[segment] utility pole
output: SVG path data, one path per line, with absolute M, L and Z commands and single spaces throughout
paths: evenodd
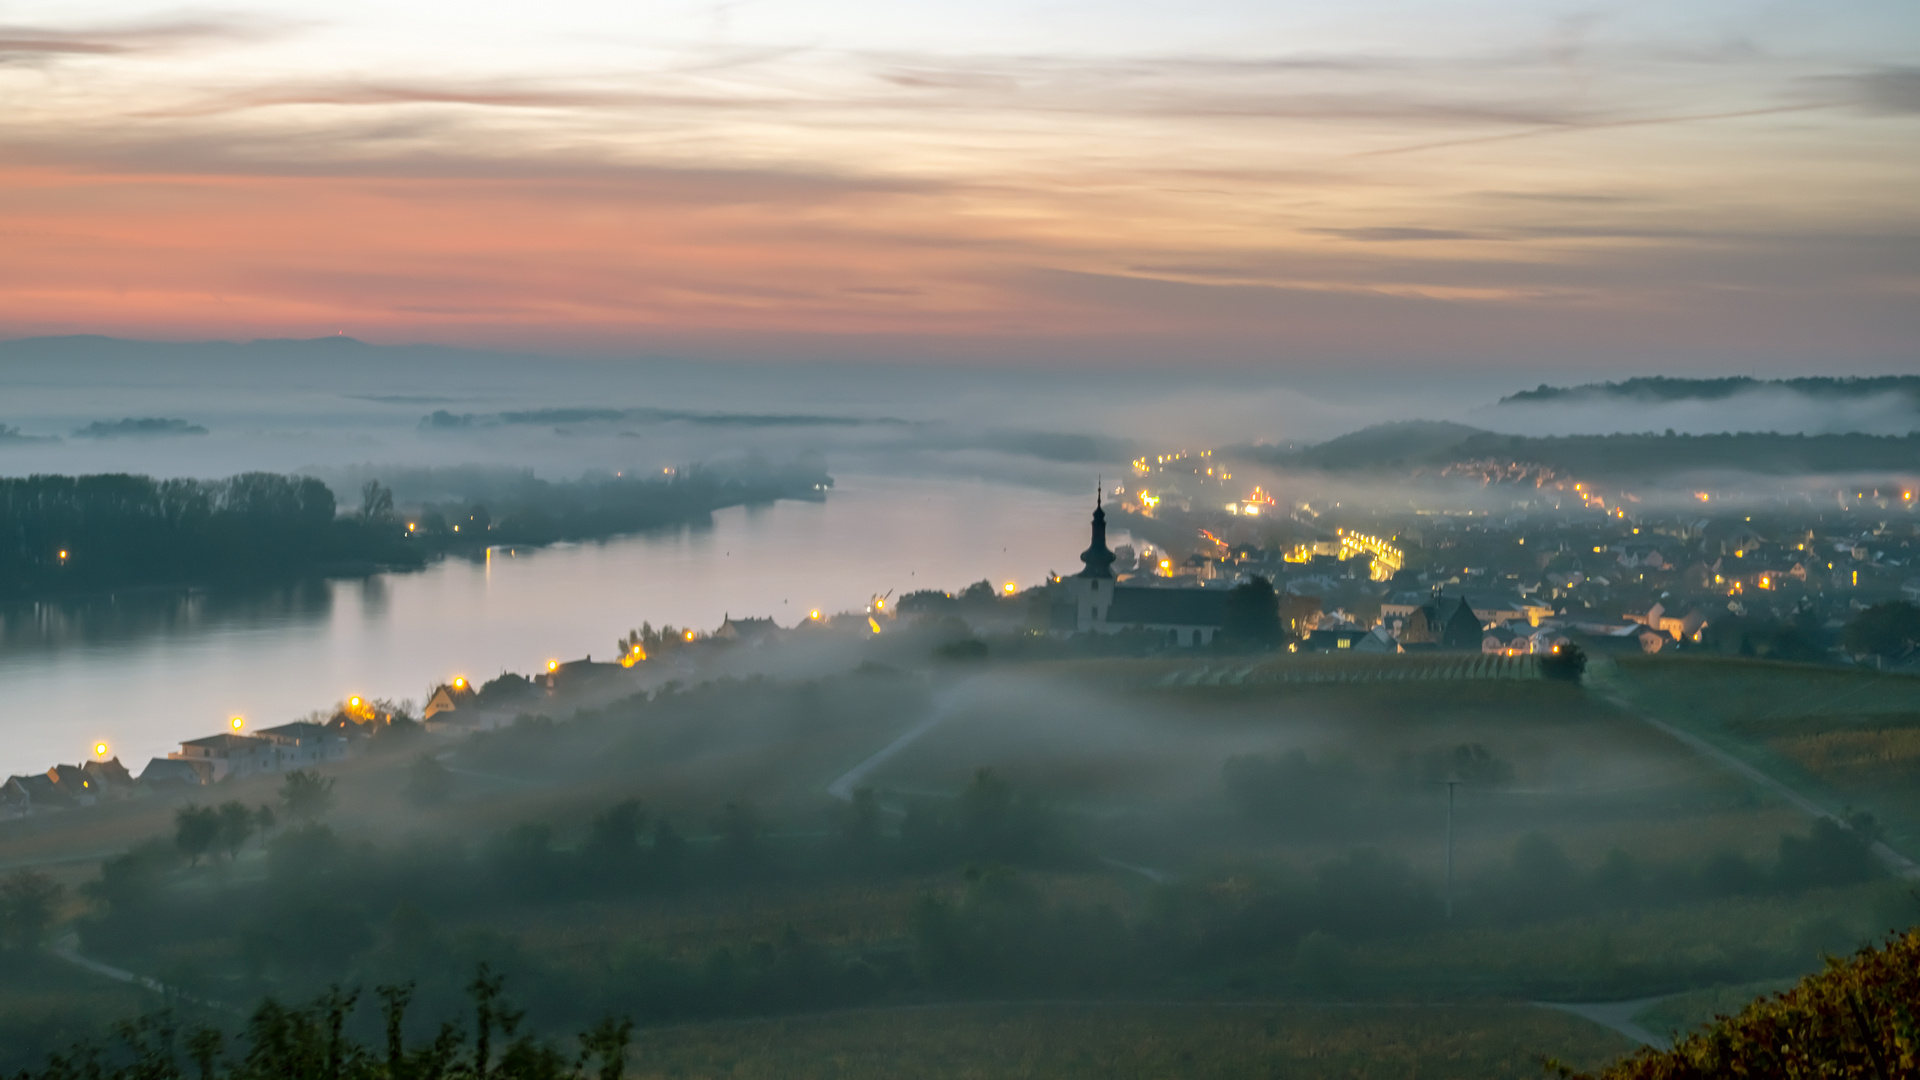
M 1437 782 L 1447 786 L 1445 889 L 1444 897 L 1446 918 L 1450 921 L 1453 916 L 1454 890 L 1454 806 L 1455 789 L 1465 781 L 1450 779 Z

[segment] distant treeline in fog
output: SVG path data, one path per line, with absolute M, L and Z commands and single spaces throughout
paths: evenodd
M 396 502 L 392 488 L 376 479 L 359 484 L 357 504 L 343 511 L 333 489 L 317 478 L 249 472 L 222 480 L 161 479 L 125 474 L 0 478 L 0 595 L 30 596 L 129 588 L 257 581 L 316 574 L 416 567 L 449 550 L 596 537 L 703 519 L 716 508 L 783 498 L 818 497 L 832 482 L 817 462 L 780 466 L 752 461 L 708 469 L 696 467 L 642 479 L 615 477 L 556 483 L 523 474 L 476 473 L 465 483 L 430 485 L 437 498 Z
M 1707 379 L 1648 377 L 1562 388 L 1543 384 L 1534 390 L 1518 392 L 1501 399 L 1500 404 L 1581 403 L 1597 401 L 1632 402 L 1660 402 L 1722 400 L 1753 391 L 1783 391 L 1821 399 L 1861 399 L 1896 393 L 1910 398 L 1920 408 L 1920 376 L 1883 376 L 1879 377 L 1809 377 L 1769 380 L 1741 377 Z
M 1920 469 L 1920 432 L 1897 437 L 1860 434 L 1799 435 L 1764 432 L 1717 434 L 1652 433 L 1534 437 L 1499 434 L 1450 423 L 1416 422 L 1377 426 L 1307 448 L 1239 447 L 1234 455 L 1265 464 L 1336 471 L 1439 467 L 1453 462 L 1493 460 L 1540 465 L 1583 477 L 1631 480 L 1709 470 L 1722 470 L 1781 475 L 1823 473 L 1904 472 Z
M 545 481 L 529 471 L 472 466 L 389 469 L 362 467 L 341 473 L 337 486 L 362 493 L 362 515 L 382 512 L 370 503 L 370 483 L 389 493 L 397 516 L 404 516 L 417 534 L 437 543 L 535 544 L 602 537 L 702 519 L 717 508 L 785 499 L 819 499 L 834 484 L 821 457 L 805 454 L 792 462 L 776 463 L 754 456 L 639 476 L 607 474 L 570 481 Z

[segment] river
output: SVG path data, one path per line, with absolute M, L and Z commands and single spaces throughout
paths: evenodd
M 429 687 L 459 674 L 481 681 L 505 671 L 534 672 L 550 659 L 613 658 L 616 639 L 645 621 L 711 630 L 727 615 L 768 616 L 790 626 L 815 608 L 833 611 L 863 608 L 873 594 L 962 586 L 981 579 L 1035 584 L 1051 570 L 1070 572 L 1086 542 L 1088 499 L 984 481 L 842 475 L 824 503 L 788 502 L 716 512 L 710 525 L 537 549 L 494 549 L 483 560 L 448 559 L 420 571 L 296 584 L 265 591 L 130 594 L 0 609 L 0 774 L 43 770 L 54 763 L 81 761 L 100 740 L 135 773 L 185 739 L 218 732 L 235 715 L 255 728 L 289 721 L 354 695 L 423 701 Z

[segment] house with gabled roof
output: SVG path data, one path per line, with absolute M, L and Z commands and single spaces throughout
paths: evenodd
M 1439 593 L 1431 600 L 1412 611 L 1403 622 L 1399 639 L 1402 644 L 1434 645 L 1440 648 L 1480 651 L 1483 646 L 1483 622 L 1466 598 Z
M 771 617 L 759 618 L 744 617 L 736 620 L 728 614 L 723 616 L 723 622 L 712 636 L 717 639 L 748 643 L 757 643 L 769 640 L 780 630 Z
M 101 793 L 94 781 L 80 765 L 55 765 L 49 769 L 46 775 L 53 785 L 68 801 L 77 806 L 92 806 L 97 802 Z
M 152 791 L 162 791 L 203 786 L 212 782 L 213 773 L 212 762 L 205 760 L 193 760 L 168 757 L 164 758 L 152 758 L 139 776 L 137 783 L 140 788 Z
M 220 734 L 183 742 L 180 751 L 169 754 L 170 758 L 207 763 L 211 769 L 213 783 L 231 776 L 242 777 L 273 770 L 275 762 L 274 745 L 266 739 L 230 733 Z
M 122 796 L 134 793 L 135 784 L 132 776 L 116 756 L 106 760 L 89 760 L 80 767 L 93 780 L 93 786 L 102 797 Z
M 467 679 L 461 677 L 435 687 L 423 709 L 422 721 L 431 720 L 440 714 L 457 712 L 460 708 L 472 705 L 478 693 Z
M 334 732 L 325 725 L 301 721 L 260 730 L 255 735 L 273 745 L 274 757 L 272 768 L 281 771 L 304 768 L 348 757 L 352 743 L 345 735 Z

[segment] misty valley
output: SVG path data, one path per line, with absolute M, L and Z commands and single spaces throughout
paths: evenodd
M 1 672 L 36 717 L 6 747 L 20 770 L 0 790 L 0 1065 L 24 1077 L 1109 1076 L 1704 1076 L 1783 1031 L 1833 1060 L 1899 1043 L 1915 978 L 1920 706 L 1912 436 L 1879 433 L 1511 435 L 1448 420 L 1374 424 L 1320 441 L 1177 448 L 961 417 L 861 418 L 816 408 L 496 407 L 479 398 L 428 414 L 404 394 L 368 433 L 392 463 L 368 464 L 359 445 L 285 473 L 178 474 L 224 434 L 138 426 L 85 440 L 151 447 L 153 470 L 0 479 Z M 1582 408 L 1772 394 L 1910 396 L 1908 384 L 1689 389 L 1668 382 L 1521 395 L 1499 409 Z

